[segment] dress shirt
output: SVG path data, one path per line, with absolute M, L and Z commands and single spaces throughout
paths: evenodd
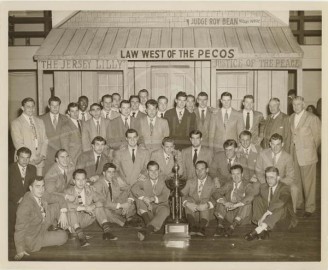
M 111 184 L 111 186 L 113 186 L 113 182 L 111 181 L 105 180 L 105 182 L 109 190 L 109 181 Z M 117 202 L 116 209 L 118 209 L 122 206 L 120 205 L 122 204 L 118 203 Z M 111 194 L 112 196 L 114 195 L 112 194 Z M 111 199 L 113 199 L 112 197 Z
M 54 114 L 50 112 L 50 114 L 49 112 L 50 116 L 52 124 L 53 124 L 54 118 L 56 116 L 57 123 L 58 125 L 59 117 L 59 112 L 58 114 Z
M 29 116 L 24 113 L 21 115 L 23 115 L 27 122 L 28 122 L 29 126 L 31 126 L 30 117 L 30 116 Z M 31 118 L 35 128 L 36 134 L 37 138 L 38 137 L 38 133 L 36 129 L 36 125 L 35 123 L 34 116 L 31 116 Z M 38 148 L 39 142 L 38 143 L 38 138 L 33 139 L 35 140 L 35 147 Z
M 76 193 L 81 196 L 82 202 L 83 202 L 83 206 L 87 205 L 86 204 L 86 203 L 85 188 L 82 188 L 84 189 L 80 192 L 75 188 Z
M 164 151 L 164 158 L 167 165 L 169 160 L 170 159 L 170 155 L 166 154 L 164 150 L 163 153 Z
M 201 148 L 201 144 L 200 146 L 196 148 L 192 146 L 192 161 L 195 153 L 195 149 L 197 149 L 197 157 L 198 159 Z
M 202 117 L 202 112 L 204 109 L 204 118 L 206 118 L 207 111 L 207 107 L 204 108 L 198 107 L 200 118 Z
M 181 120 L 184 114 L 185 108 L 181 109 L 177 107 L 176 106 L 176 110 L 177 114 L 179 120 L 180 118 L 180 111 L 182 113 L 181 118 Z
M 231 166 L 233 166 L 235 162 L 236 157 L 235 155 L 232 159 L 231 157 Z M 228 165 L 229 163 L 229 158 L 226 158 Z
M 98 154 L 95 152 L 94 151 L 95 163 L 97 162 L 97 157 L 100 156 L 99 161 L 100 163 L 101 154 Z
M 252 109 L 250 112 L 249 110 L 250 124 L 250 129 L 251 129 L 253 125 L 253 122 L 254 114 Z M 243 113 L 243 118 L 245 126 L 246 128 L 246 121 L 248 110 L 247 112 L 244 108 Z
M 305 110 L 303 109 L 298 115 L 296 112 L 294 122 L 294 127 L 296 128 L 297 127 L 302 116 Z
M 273 164 L 277 164 L 278 161 L 280 157 L 281 153 L 281 150 L 279 153 L 275 155 L 272 151 L 272 160 L 275 156 L 275 163 Z
M 280 113 L 280 111 L 277 112 L 277 113 L 273 115 L 272 113 L 271 117 L 272 119 L 276 119 Z
M 160 119 L 162 116 L 161 115 L 163 112 L 163 118 L 166 112 L 166 110 L 162 112 L 158 111 L 157 114 L 157 115 Z
M 121 118 L 123 122 L 124 125 L 125 123 L 125 118 L 129 118 L 127 120 L 127 122 L 130 129 L 131 125 L 130 122 L 131 124 L 131 119 L 130 115 L 128 116 L 123 116 L 121 113 Z
M 155 118 L 151 118 L 153 119 L 152 122 L 153 126 L 155 126 L 156 121 L 156 117 L 153 117 Z M 148 117 L 147 115 L 147 120 L 149 127 L 150 125 L 150 121 L 151 123 L 150 119 L 149 115 Z
M 93 120 L 96 127 L 97 127 L 97 122 L 99 122 L 99 127 L 101 124 L 101 117 L 98 118 L 100 119 L 96 120 L 93 116 Z
M 136 159 L 137 147 L 138 146 L 133 147 L 133 148 L 128 145 L 128 149 L 131 157 L 132 159 L 132 149 L 135 149 L 134 154 Z
M 111 115 L 112 110 L 106 111 L 103 109 L 102 108 L 101 115 L 103 118 L 106 118 L 107 113 L 108 113 L 108 117 L 107 118 L 109 119 Z
M 76 127 L 79 128 L 78 121 L 79 120 L 74 119 L 70 117 L 70 118 Z M 80 125 L 81 125 L 81 124 L 80 123 Z
M 158 179 L 154 180 L 150 180 L 152 185 L 153 190 L 154 192 L 154 188 L 158 182 Z M 155 201 L 154 201 L 157 205 L 158 203 L 158 198 L 154 193 L 154 197 Z
M 273 193 L 272 196 L 273 196 L 276 189 L 278 185 L 278 181 L 276 185 L 272 187 L 272 193 Z M 268 198 L 268 202 L 270 198 L 270 189 L 271 187 L 269 186 Z M 272 212 L 270 211 L 267 211 L 271 216 Z M 271 204 L 271 201 L 270 202 Z
M 197 180 L 198 184 L 197 189 L 197 194 L 198 192 L 198 191 L 200 187 L 201 183 L 203 183 L 203 187 L 202 191 L 204 189 L 205 183 L 207 179 L 207 177 L 202 180 L 198 179 Z M 208 203 L 209 207 L 209 209 L 210 209 L 214 208 L 213 204 L 211 204 L 213 203 L 209 201 Z
M 229 119 L 232 111 L 232 108 L 231 107 L 227 109 L 223 108 L 221 110 L 223 121 L 225 118 L 225 114 L 227 110 L 228 116 Z
M 22 178 L 25 178 L 27 169 L 27 165 L 25 168 L 25 174 L 23 174 L 22 169 L 23 171 L 23 166 L 21 166 L 18 162 L 17 165 L 18 163 L 18 167 L 20 171 L 20 173 Z
M 136 118 L 138 114 L 140 111 L 138 110 L 134 111 L 131 111 L 130 116 Z M 134 112 L 134 117 L 133 115 Z
M 83 112 L 85 117 L 85 121 L 88 121 L 86 120 L 90 119 L 91 116 L 88 110 L 87 110 Z M 79 120 L 82 120 L 82 112 L 83 111 L 79 110 Z
M 241 180 L 237 185 L 234 181 L 233 185 L 233 189 L 231 193 L 231 198 L 230 198 L 232 202 L 232 198 L 233 192 L 236 190 L 234 189 L 239 189 L 239 188 L 241 184 Z

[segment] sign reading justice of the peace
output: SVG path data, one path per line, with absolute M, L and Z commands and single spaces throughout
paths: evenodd
M 211 17 L 213 18 L 207 17 L 194 17 L 190 18 L 187 18 L 186 21 L 189 27 L 190 26 L 261 26 L 261 18 L 257 17 L 251 17 L 253 18 L 245 17 L 238 18 L 234 17 Z
M 200 60 L 223 59 L 230 59 L 234 58 L 237 52 L 237 48 L 172 48 L 166 49 L 162 48 L 142 49 L 121 49 L 119 52 L 119 58 L 126 60 Z
M 213 61 L 213 67 L 217 69 L 237 69 L 241 68 L 252 69 L 294 69 L 302 67 L 302 59 L 298 58 L 241 58 L 237 59 L 222 59 Z
M 127 66 L 127 61 L 125 61 L 114 59 L 52 59 L 48 60 L 38 60 L 39 69 L 48 70 L 124 70 Z

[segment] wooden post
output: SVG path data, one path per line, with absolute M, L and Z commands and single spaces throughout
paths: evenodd
M 299 96 L 303 96 L 303 71 L 300 67 L 298 70 L 297 68 L 297 95 Z
M 210 72 L 211 74 L 210 81 L 211 79 L 210 96 L 210 106 L 214 107 L 215 109 L 217 102 L 217 97 L 216 80 L 216 62 L 217 61 L 213 60 L 211 62 Z
M 43 95 L 43 90 L 44 92 L 43 85 L 43 69 L 42 71 L 41 66 L 38 61 L 37 66 L 38 70 L 37 71 L 37 77 L 38 83 L 37 81 L 38 89 L 38 115 L 42 115 L 44 112 Z

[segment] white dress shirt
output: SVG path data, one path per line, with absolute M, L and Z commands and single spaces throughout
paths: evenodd
M 253 125 L 253 122 L 254 114 L 253 110 L 249 111 L 250 112 L 246 111 L 244 108 L 243 113 L 243 118 L 245 126 L 246 127 L 247 112 L 248 114 L 249 112 L 250 119 L 250 126 L 249 128 L 251 129 Z
M 294 122 L 294 126 L 296 129 L 298 125 L 301 118 L 304 113 L 305 110 L 303 109 L 298 115 L 296 112 Z
M 232 111 L 232 108 L 231 107 L 227 109 L 223 108 L 221 110 L 223 122 L 225 118 L 225 113 L 227 112 L 228 113 L 228 117 L 229 119 Z
M 280 111 L 277 112 L 277 113 L 273 115 L 272 113 L 271 117 L 272 119 L 276 119 L 280 113 Z

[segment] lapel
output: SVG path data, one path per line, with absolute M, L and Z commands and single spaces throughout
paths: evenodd
M 50 128 L 50 134 L 51 133 L 55 133 L 56 131 L 54 127 L 50 116 L 50 112 L 48 112 L 45 116 L 46 121 L 43 122 L 45 122 L 46 130 L 48 130 L 48 132 Z M 58 115 L 57 122 L 57 126 L 58 128 L 59 121 L 59 117 Z
M 294 126 L 295 118 L 295 113 L 293 113 L 290 117 L 290 122 L 292 133 L 295 131 L 295 124 Z
M 298 128 L 303 126 L 308 116 L 308 112 L 306 111 L 305 110 L 296 128 L 297 130 Z
M 142 157 L 143 155 L 141 150 L 140 147 L 137 147 L 137 151 L 135 157 L 135 163 L 134 161 L 133 166 L 139 167 L 140 166 L 136 166 L 142 161 Z
M 168 166 L 169 162 L 168 163 L 167 165 L 165 159 L 164 155 L 164 151 L 162 148 L 161 151 L 159 153 L 159 159 L 158 161 L 161 168 L 166 168 Z
M 31 202 L 32 209 L 35 209 L 35 211 L 40 219 L 41 219 L 42 221 L 43 217 L 41 213 L 41 210 L 39 205 L 34 197 L 30 191 L 28 196 Z M 41 200 L 47 216 L 47 203 L 42 197 Z
M 132 163 L 132 158 L 129 151 L 128 147 L 127 146 L 122 152 L 123 160 L 126 166 L 127 167 L 132 169 L 134 165 L 133 161 Z
M 23 126 L 27 129 L 29 129 L 27 130 L 31 129 L 30 123 L 27 121 L 23 115 L 23 112 L 19 118 L 20 121 L 22 125 Z M 34 117 L 33 118 L 34 120 Z

